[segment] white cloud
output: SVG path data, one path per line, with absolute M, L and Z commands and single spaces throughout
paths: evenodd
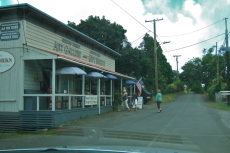
M 202 12 L 202 9 L 200 5 L 195 3 L 193 0 L 187 0 L 186 2 L 185 0 L 184 6 L 184 10 L 190 13 L 193 17 L 197 19 L 198 17 L 199 19 Z

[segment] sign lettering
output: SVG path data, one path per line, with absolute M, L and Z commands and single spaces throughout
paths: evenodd
M 62 38 L 62 42 L 63 42 L 76 48 L 80 48 L 80 45 L 77 44 L 69 40 Z
M 5 23 L 1 24 L 0 29 L 2 32 L 9 31 L 19 30 L 20 28 L 20 23 L 18 22 L 14 22 L 10 23 Z
M 85 96 L 85 105 L 97 105 L 97 96 Z
M 62 52 L 66 54 L 67 54 L 77 57 L 81 58 L 81 52 L 74 48 L 70 47 L 67 45 L 62 44 L 57 42 L 55 42 L 54 46 L 54 50 Z
M 4 72 L 8 70 L 14 65 L 15 61 L 13 56 L 9 53 L 4 51 L 0 51 L 0 73 Z
M 0 36 L 0 40 L 3 41 L 16 40 L 18 40 L 20 37 L 20 33 L 18 32 L 9 32 L 5 33 L 1 33 Z

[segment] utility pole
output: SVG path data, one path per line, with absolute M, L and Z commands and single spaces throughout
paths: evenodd
M 157 93 L 158 87 L 158 76 L 157 61 L 157 57 L 156 42 L 156 21 L 164 20 L 162 19 L 164 18 L 160 19 L 156 19 L 147 21 L 144 22 L 153 22 L 153 28 L 154 32 L 153 30 L 154 34 L 154 60 L 155 74 L 155 89 Z
M 177 67 L 177 80 L 179 80 L 179 76 L 178 65 L 178 57 L 182 56 L 180 55 L 175 55 L 172 57 L 176 57 Z
M 226 54 L 227 68 L 227 90 L 230 91 L 230 80 L 229 65 L 229 55 L 228 40 L 228 34 L 227 23 L 227 19 L 229 18 L 225 18 L 225 27 L 226 25 L 225 33 L 226 47 Z M 230 95 L 227 96 L 228 106 L 230 106 Z

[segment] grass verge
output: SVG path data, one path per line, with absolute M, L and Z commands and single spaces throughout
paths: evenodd
M 174 101 L 175 101 L 177 94 L 175 93 L 171 94 L 167 94 L 163 95 L 162 99 L 163 97 L 163 103 L 170 103 Z M 150 101 L 146 104 L 151 104 L 155 103 L 155 96 L 154 96 L 152 101 Z
M 225 103 L 224 103 L 210 102 L 208 105 L 213 108 L 227 111 L 230 111 L 230 106 L 229 106 Z
M 27 132 L 29 133 L 25 132 L 11 133 L 0 133 L 0 140 L 3 139 L 16 138 L 20 138 L 30 136 L 36 135 L 51 136 L 56 134 L 55 128 L 53 129 L 45 129 L 32 132 Z
M 211 101 L 208 97 L 207 93 L 205 93 L 202 95 L 204 99 L 208 104 L 208 106 L 212 108 L 226 111 L 230 111 L 230 105 L 229 107 L 227 103 L 219 102 L 217 102 Z

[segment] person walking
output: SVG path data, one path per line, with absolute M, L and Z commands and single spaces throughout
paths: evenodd
M 122 107 L 125 108 L 126 107 L 130 112 L 130 109 L 127 102 L 128 102 L 128 95 L 126 91 L 127 90 L 123 90 L 123 93 L 121 99 L 122 97 Z
M 158 112 L 159 114 L 162 110 L 161 105 L 162 99 L 162 95 L 160 90 L 158 88 L 155 100 L 157 102 Z
M 137 94 L 133 94 L 132 107 L 131 109 L 135 108 L 135 111 L 137 111 Z

